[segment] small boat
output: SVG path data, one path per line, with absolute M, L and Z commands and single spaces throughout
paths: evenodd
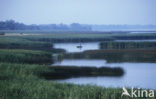
M 82 46 L 80 45 L 78 46 L 76 47 L 78 48 L 82 48 Z
M 81 49 L 83 47 L 80 42 L 80 45 L 79 45 L 76 47 Z

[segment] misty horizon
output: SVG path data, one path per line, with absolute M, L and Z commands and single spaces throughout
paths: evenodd
M 83 23 L 74 22 L 67 24 L 62 22 L 60 23 L 51 23 L 53 22 L 49 23 L 51 22 L 47 23 L 43 24 L 44 23 L 36 24 L 37 23 L 25 24 L 27 23 L 17 21 L 13 19 L 7 19 L 5 20 L 0 20 L 0 22 L 12 21 L 23 24 L 28 25 L 52 25 L 50 24 L 62 25 L 60 24 L 65 25 L 77 24 L 86 25 L 100 25 L 98 26 L 103 25 L 107 25 L 105 26 L 113 25 L 117 25 L 122 26 L 126 25 L 131 26 L 138 26 L 136 25 L 141 26 L 147 26 L 148 25 L 155 26 L 156 24 L 89 24 L 85 23 L 87 24 Z
M 91 0 L 93 1 L 87 0 L 79 0 L 75 1 L 71 0 L 56 0 L 58 1 L 52 0 L 11 0 L 0 0 L 0 21 L 3 21 L 12 19 L 16 21 L 17 22 L 23 23 L 28 25 L 33 24 L 52 24 L 50 23 L 57 24 L 61 24 L 59 23 L 67 24 L 78 23 L 82 24 L 103 25 L 113 25 L 111 24 L 120 25 L 125 25 L 123 24 L 132 25 L 156 25 L 156 12 L 155 14 L 156 5 L 155 7 L 156 1 L 154 0 L 120 0 L 116 1 L 112 0 Z
M 130 30 L 136 29 L 139 30 L 137 29 L 146 30 L 144 29 L 149 30 L 156 30 L 156 25 L 100 25 L 84 24 L 77 23 L 67 24 L 51 24 L 53 23 L 49 24 L 42 24 L 36 25 L 38 24 L 25 25 L 27 24 L 17 22 L 13 20 L 9 20 L 5 21 L 0 21 L 0 30 L 58 30 L 65 31 L 63 30 L 68 31 L 66 30 L 71 31 L 98 31 L 113 30 L 121 30 L 125 29 Z

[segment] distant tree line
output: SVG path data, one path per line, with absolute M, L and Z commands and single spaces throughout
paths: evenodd
M 69 25 L 63 24 L 50 24 L 36 25 L 37 24 L 27 25 L 22 23 L 16 22 L 13 20 L 8 20 L 6 21 L 0 21 L 0 30 L 67 30 L 71 31 L 69 30 L 73 31 L 71 30 L 78 31 L 90 31 L 91 29 L 92 28 L 88 25 L 82 25 L 78 23 L 73 23 Z
M 113 30 L 156 30 L 156 25 L 91 25 L 85 24 L 73 23 L 69 25 L 63 24 L 45 24 L 37 25 L 35 24 L 27 25 L 23 23 L 16 22 L 13 20 L 7 20 L 5 21 L 0 21 L 0 30 L 60 30 L 75 31 L 92 31 L 90 30 L 97 31 Z

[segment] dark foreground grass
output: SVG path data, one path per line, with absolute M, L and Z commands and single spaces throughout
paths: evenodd
M 104 88 L 91 85 L 82 85 L 66 84 L 62 84 L 51 81 L 47 81 L 43 79 L 38 78 L 38 73 L 43 72 L 49 72 L 48 66 L 42 65 L 38 65 L 18 64 L 0 63 L 0 99 L 123 99 L 121 97 L 122 89 L 120 88 Z M 130 99 L 129 97 L 125 97 L 123 98 L 125 99 Z M 133 98 L 136 99 L 138 98 Z
M 29 63 L 44 64 L 49 64 L 53 63 L 52 57 L 52 53 L 48 52 L 41 51 L 27 50 L 23 50 L 19 49 L 21 50 L 16 49 L 12 50 L 14 49 L 0 49 L 0 62 L 4 62 L 17 63 Z
M 51 66 L 53 67 L 48 68 L 54 72 L 45 72 L 41 74 L 41 77 L 43 77 L 47 79 L 63 79 L 73 77 L 88 76 L 86 77 L 93 76 L 91 77 L 96 76 L 114 76 L 112 77 L 123 76 L 124 74 L 124 70 L 122 68 L 116 67 L 112 68 L 114 67 L 99 67 L 101 68 L 93 67 L 84 67 L 68 66 Z

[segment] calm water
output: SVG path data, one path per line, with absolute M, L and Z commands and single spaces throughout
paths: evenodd
M 125 75 L 121 77 L 82 77 L 72 78 L 61 80 L 56 80 L 56 81 L 64 83 L 64 82 L 78 84 L 90 84 L 107 87 L 124 87 L 122 86 L 131 87 L 136 87 L 143 88 L 156 89 L 156 63 L 107 63 L 106 60 L 95 60 L 77 59 L 71 59 L 73 60 L 64 59 L 64 60 L 60 62 L 56 62 L 54 65 L 60 66 L 64 65 L 69 66 L 92 66 L 99 67 L 103 66 L 116 67 L 121 67 L 124 69 L 125 73 Z M 98 42 L 94 42 L 96 43 L 84 43 L 85 47 L 82 49 L 77 49 L 76 46 L 80 44 L 78 43 L 67 43 L 55 44 L 54 47 L 57 48 L 62 48 L 68 51 L 69 52 L 80 52 L 85 50 L 98 49 Z
M 101 42 L 92 42 L 88 43 L 81 43 L 81 44 L 83 47 L 81 49 L 76 47 L 80 45 L 80 43 L 56 43 L 54 44 L 54 48 L 60 48 L 64 49 L 68 52 L 81 52 L 87 50 L 95 50 L 99 49 L 99 43 Z M 156 40 L 118 40 L 116 41 L 125 42 L 131 41 L 135 42 L 139 42 L 142 41 L 140 42 L 146 41 L 153 42 L 151 41 L 156 41 Z
M 99 42 L 94 42 L 90 43 L 83 43 L 80 45 L 84 46 L 80 49 L 81 48 L 77 48 L 78 45 L 79 47 L 80 43 L 58 43 L 54 44 L 54 48 L 60 48 L 64 49 L 68 52 L 81 52 L 87 50 L 94 50 L 99 49 Z
M 106 63 L 106 61 L 104 60 L 70 60 L 66 60 L 66 59 L 61 62 L 58 62 L 53 65 L 60 65 L 77 66 L 94 66 L 99 67 L 103 66 L 116 67 L 122 67 L 124 69 L 125 73 L 125 75 L 121 77 L 85 77 L 71 78 L 63 80 L 56 80 L 60 82 L 65 82 L 79 84 L 93 84 L 106 87 L 124 87 L 122 86 L 133 87 L 131 86 L 135 87 L 144 88 L 156 89 L 156 63 Z

